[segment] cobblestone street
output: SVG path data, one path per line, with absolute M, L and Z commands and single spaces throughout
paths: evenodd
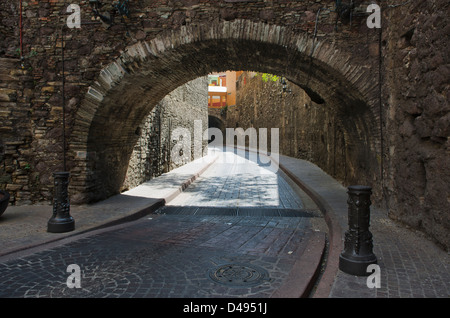
M 2 275 L 0 286 L 0 297 L 200 297 L 220 297 L 229 296 L 270 297 L 273 292 L 283 284 L 298 257 L 303 253 L 307 242 L 312 233 L 305 218 L 289 218 L 290 223 L 279 217 L 265 217 L 261 218 L 228 216 L 202 216 L 200 220 L 198 216 L 163 215 L 150 220 L 143 220 L 130 227 L 94 236 L 63 246 L 8 263 L 0 264 Z M 241 282 L 241 286 L 218 282 L 211 279 L 210 272 L 229 264 L 243 264 L 248 267 L 262 268 L 268 273 L 249 287 Z M 81 289 L 71 289 L 67 287 L 66 282 L 69 275 L 66 270 L 69 264 L 78 264 L 81 269 Z
M 226 151 L 219 156 L 219 160 L 210 168 L 201 175 L 198 180 L 171 202 L 170 205 L 194 206 L 225 207 L 252 207 L 275 208 L 298 209 L 317 208 L 312 202 L 296 185 L 284 178 L 281 171 L 273 172 L 266 168 L 248 159 L 248 153 L 246 159 L 230 151 Z
M 1 224 L 2 241 L 9 247 L 0 257 L 0 297 L 193 297 L 198 298 L 235 297 L 299 297 L 299 286 L 306 286 L 317 268 L 322 269 L 322 253 L 327 245 L 327 266 L 313 292 L 313 297 L 352 298 L 369 298 L 426 297 L 449 298 L 449 256 L 432 242 L 386 217 L 386 212 L 373 206 L 371 216 L 371 230 L 381 276 L 381 288 L 367 288 L 367 278 L 350 275 L 338 270 L 336 262 L 342 249 L 342 238 L 347 227 L 346 189 L 311 163 L 281 155 L 282 168 L 275 173 L 260 174 L 253 162 L 241 167 L 231 165 L 227 167 L 217 162 L 209 164 L 194 162 L 132 190 L 90 207 L 74 207 L 73 211 L 78 225 L 74 235 L 56 235 L 45 232 L 45 225 L 51 212 L 51 207 L 11 207 Z M 332 223 L 326 227 L 322 213 L 296 184 L 308 185 L 327 207 Z M 81 289 L 67 287 L 68 276 L 67 267 L 71 264 L 79 264 L 81 272 Z M 152 206 L 160 206 L 158 198 L 171 198 L 166 206 L 152 210 Z M 117 217 L 130 218 L 134 214 L 140 218 L 121 222 Z M 282 189 L 286 195 L 276 198 L 277 189 Z M 226 180 L 234 186 L 222 185 L 217 179 Z M 256 197 L 253 205 L 247 200 L 250 194 Z M 284 171 L 297 180 L 293 181 L 284 177 Z M 259 206 L 265 199 L 271 203 L 264 207 Z M 184 180 L 194 181 L 189 186 Z M 153 212 L 141 213 L 149 209 Z
M 18 259 L 1 263 L 0 297 L 212 297 L 272 297 L 289 282 L 289 275 L 296 268 L 298 260 L 309 253 L 307 249 L 311 242 L 324 242 L 325 233 L 319 231 L 327 229 L 319 212 L 303 193 L 304 201 L 298 196 L 300 189 L 293 189 L 279 172 L 262 171 L 258 165 L 246 159 L 245 163 L 231 164 L 215 163 L 202 176 L 167 206 L 161 208 L 155 213 L 120 228 L 93 235 Z M 80 288 L 69 288 L 66 283 L 70 274 L 66 270 L 70 264 L 77 264 L 81 269 Z M 281 188 L 284 195 L 278 196 Z

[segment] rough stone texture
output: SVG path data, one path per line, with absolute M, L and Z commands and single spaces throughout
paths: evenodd
M 224 119 L 226 127 L 241 127 L 245 130 L 250 127 L 258 128 L 267 128 L 269 133 L 271 128 L 279 128 L 279 149 L 281 154 L 311 161 L 346 184 L 352 184 L 360 181 L 360 177 L 363 173 L 360 165 L 368 159 L 363 157 L 364 153 L 359 153 L 347 146 L 352 135 L 352 120 L 344 120 L 337 112 L 332 105 L 314 103 L 304 90 L 287 80 L 286 92 L 283 88 L 281 81 L 263 80 L 261 74 L 254 76 L 248 73 L 244 73 L 239 80 L 237 95 L 237 106 L 228 108 Z M 270 136 L 268 144 L 270 148 Z M 246 76 L 245 85 L 243 83 Z
M 135 131 L 155 105 L 172 90 L 194 78 L 225 69 L 259 69 L 281 74 L 288 70 L 287 76 L 310 88 L 311 93 L 320 92 L 324 97 L 337 103 L 358 105 L 364 99 L 373 104 L 374 94 L 371 83 L 345 79 L 367 69 L 367 61 L 359 57 L 353 67 L 343 67 L 350 51 L 362 40 L 333 14 L 333 3 L 319 3 L 315 1 L 272 3 L 257 2 L 239 3 L 192 1 L 185 2 L 145 1 L 133 4 L 130 18 L 123 21 L 117 16 L 115 24 L 109 28 L 91 19 L 92 13 L 87 2 L 81 1 L 82 29 L 65 29 L 63 38 L 60 30 L 67 16 L 63 1 L 39 2 L 24 2 L 23 15 L 23 52 L 25 68 L 32 71 L 33 90 L 30 108 L 34 116 L 28 120 L 33 138 L 26 146 L 33 149 L 33 161 L 28 167 L 40 176 L 29 181 L 28 196 L 34 201 L 51 200 L 52 172 L 63 169 L 62 164 L 62 47 L 64 51 L 67 154 L 67 168 L 71 173 L 70 191 L 78 201 L 88 201 L 105 197 L 118 192 L 123 182 L 132 148 L 137 141 Z M 5 26 L 1 29 L 2 43 L 0 50 L 5 57 L 16 57 L 19 46 L 18 5 L 14 3 L 2 3 L 1 17 Z M 322 41 L 325 37 L 346 43 L 341 55 L 332 42 Z M 340 87 L 351 94 L 344 96 L 338 91 L 326 91 L 330 87 Z M 327 8 L 320 11 L 319 22 L 315 30 L 316 11 L 320 8 Z M 371 148 L 379 151 L 375 140 Z M 378 129 L 374 126 L 369 129 L 375 134 Z M 316 38 L 310 35 L 317 29 Z M 363 43 L 373 41 L 365 37 Z M 339 32 L 332 31 L 337 25 Z M 32 186 L 40 191 L 31 191 Z
M 180 166 L 194 159 L 194 135 L 195 131 L 194 126 L 194 120 L 202 120 L 202 127 L 201 132 L 207 129 L 208 115 L 208 86 L 207 77 L 203 77 L 192 81 L 184 85 L 177 88 L 164 98 L 153 110 L 136 131 L 140 136 L 133 150 L 122 189 L 123 190 L 135 187 L 142 183 Z M 176 143 L 170 135 L 174 132 L 176 128 L 188 128 L 191 138 L 190 153 L 186 153 L 182 158 L 181 162 L 177 162 L 171 159 L 170 151 Z M 207 141 L 203 141 L 202 148 L 206 147 Z
M 31 191 L 36 190 L 46 191 L 44 188 L 40 189 L 33 188 L 32 181 L 38 179 L 42 176 L 30 170 L 31 165 L 34 160 L 34 153 L 31 143 L 33 139 L 30 122 L 30 101 L 33 93 L 32 89 L 33 83 L 30 70 L 21 67 L 19 59 L 0 58 L 0 143 L 0 180 L 1 188 L 8 191 L 11 196 L 10 201 L 14 202 L 19 201 L 25 203 L 32 203 Z
M 424 231 L 448 250 L 450 243 L 450 167 L 449 144 L 450 127 L 449 84 L 450 72 L 449 40 L 450 30 L 448 1 L 417 1 L 401 8 L 388 10 L 385 15 L 386 25 L 383 38 L 386 44 L 383 52 L 385 69 L 383 106 L 387 112 L 387 141 L 389 146 L 388 169 L 389 176 L 385 185 L 391 217 L 401 221 L 414 228 Z
M 0 3 L 0 58 L 11 60 L 1 72 L 0 185 L 11 192 L 13 204 L 52 200 L 52 173 L 63 169 L 63 150 L 67 151 L 67 170 L 71 171 L 70 193 L 81 203 L 108 197 L 121 189 L 133 148 L 137 141 L 136 129 L 161 99 L 182 84 L 214 71 L 247 70 L 282 75 L 305 90 L 314 102 L 325 102 L 342 116 L 352 115 L 354 127 L 346 138 L 346 148 L 361 153 L 352 158 L 365 158 L 365 162 L 352 162 L 348 167 L 361 165 L 355 173 L 356 180 L 373 186 L 375 202 L 386 203 L 392 216 L 424 230 L 445 246 L 449 247 L 448 108 L 448 40 L 448 3 L 442 0 L 401 3 L 391 0 L 382 2 L 383 24 L 381 40 L 379 30 L 368 29 L 364 15 L 353 16 L 351 21 L 335 10 L 335 1 L 254 1 L 237 2 L 188 0 L 184 1 L 151 0 L 130 2 L 130 17 L 123 19 L 117 16 L 114 25 L 108 27 L 93 19 L 88 1 L 81 1 L 82 29 L 63 29 L 67 15 L 64 1 L 23 1 L 23 69 L 17 54 L 20 47 L 19 12 L 18 2 L 4 1 Z M 66 113 L 66 149 L 63 145 L 62 47 L 64 50 L 64 98 Z M 364 9 L 364 1 L 354 1 L 358 10 Z M 381 42 L 383 50 L 381 57 L 378 49 Z

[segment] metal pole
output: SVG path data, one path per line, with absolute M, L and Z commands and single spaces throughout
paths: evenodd
M 372 234 L 369 230 L 370 222 L 370 207 L 371 203 L 370 198 L 372 188 L 367 186 L 356 185 L 348 187 L 348 219 L 349 229 L 345 234 L 344 250 L 341 254 L 339 260 L 339 269 L 346 273 L 358 276 L 364 276 L 371 275 L 367 271 L 367 267 L 371 264 L 377 264 L 377 259 L 373 252 Z
M 59 233 L 72 231 L 75 227 L 75 222 L 73 218 L 70 214 L 70 203 L 68 191 L 69 179 L 70 173 L 66 171 L 66 147 L 65 124 L 65 90 L 64 92 L 65 80 L 64 55 L 64 23 L 61 28 L 62 58 L 62 88 L 61 92 L 62 94 L 63 130 L 62 134 L 63 140 L 63 149 L 62 153 L 63 157 L 63 172 L 54 172 L 54 187 L 53 210 L 53 214 L 47 225 L 47 231 L 53 233 Z
M 61 40 L 62 46 L 61 50 L 62 58 L 62 105 L 63 125 L 63 133 L 62 131 L 63 137 L 63 171 L 66 171 L 66 150 L 65 121 L 65 68 L 64 47 L 64 24 L 61 28 Z
M 54 175 L 54 189 L 53 210 L 53 214 L 51 218 L 48 222 L 47 231 L 53 233 L 59 233 L 68 232 L 74 230 L 75 226 L 75 221 L 70 215 L 70 205 L 68 193 L 69 176 L 69 172 L 55 172 Z
M 19 3 L 19 10 L 20 14 L 19 19 L 19 26 L 20 32 L 19 30 L 20 36 L 20 56 L 21 64 L 22 68 L 24 68 L 24 64 L 23 47 L 23 9 L 22 0 L 20 0 Z

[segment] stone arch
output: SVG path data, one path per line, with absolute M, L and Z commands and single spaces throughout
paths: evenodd
M 333 43 L 316 39 L 305 33 L 294 33 L 288 28 L 245 20 L 223 21 L 215 25 L 183 26 L 178 30 L 164 33 L 147 42 L 139 42 L 127 48 L 118 58 L 102 69 L 96 81 L 89 88 L 76 116 L 69 149 L 69 158 L 72 162 L 72 174 L 79 182 L 70 188 L 76 196 L 74 202 L 85 202 L 102 199 L 118 192 L 125 173 L 129 157 L 136 138 L 135 131 L 141 121 L 162 98 L 177 87 L 191 80 L 214 71 L 241 70 L 265 72 L 284 76 L 289 80 L 303 88 L 314 101 L 325 101 L 336 106 L 336 111 L 352 119 L 343 122 L 348 128 L 347 144 L 354 148 L 357 158 L 375 162 L 380 137 L 377 112 L 378 95 L 376 77 L 371 74 L 368 67 L 352 62 L 352 56 L 337 48 Z M 368 171 L 368 178 L 372 178 L 374 171 Z
M 223 136 L 225 136 L 226 131 L 226 127 L 224 121 L 218 117 L 212 115 L 208 115 L 208 128 L 217 128 L 221 131 Z

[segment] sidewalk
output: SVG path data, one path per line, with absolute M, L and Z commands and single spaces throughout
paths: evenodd
M 338 267 L 339 255 L 343 248 L 344 233 L 348 229 L 347 218 L 347 189 L 316 166 L 309 162 L 288 157 L 280 156 L 280 167 L 289 176 L 308 194 L 312 197 L 323 213 L 329 229 L 329 236 L 330 244 L 327 265 L 316 291 L 314 297 L 389 298 L 407 297 L 448 298 L 450 294 L 450 257 L 448 253 L 439 248 L 422 234 L 408 229 L 387 217 L 387 213 L 375 207 L 371 206 L 371 225 L 369 229 L 373 235 L 374 253 L 377 257 L 378 264 L 381 272 L 381 289 L 371 289 L 367 287 L 367 277 L 358 277 L 341 272 Z
M 156 210 L 173 199 L 180 193 L 211 165 L 215 162 L 218 156 L 210 155 L 164 174 L 137 187 L 94 204 L 89 205 L 71 206 L 70 214 L 75 219 L 75 231 L 63 233 L 47 233 L 47 223 L 52 215 L 52 206 L 46 205 L 20 206 L 9 206 L 0 219 L 0 237 L 1 247 L 0 256 L 48 243 L 86 232 L 138 219 Z
M 381 289 L 369 289 L 366 284 L 366 277 L 357 277 L 341 272 L 338 267 L 339 255 L 343 248 L 343 239 L 347 226 L 347 189 L 316 166 L 306 161 L 280 155 L 280 168 L 315 201 L 324 215 L 329 231 L 328 235 L 329 245 L 327 262 L 319 283 L 315 289 L 314 297 L 450 297 L 450 259 L 448 253 L 441 250 L 421 235 L 400 226 L 388 218 L 383 211 L 372 208 L 370 229 L 373 235 L 374 249 L 381 271 Z M 52 206 L 10 206 L 0 219 L 0 239 L 2 248 L 0 256 L 104 227 L 136 219 L 152 212 L 174 198 L 212 164 L 212 160 L 208 162 L 199 160 L 165 174 L 131 190 L 96 204 L 85 206 L 71 206 L 71 214 L 75 220 L 75 231 L 59 234 L 46 232 L 47 222 L 52 213 Z M 301 268 L 305 268 L 307 264 L 303 264 Z

